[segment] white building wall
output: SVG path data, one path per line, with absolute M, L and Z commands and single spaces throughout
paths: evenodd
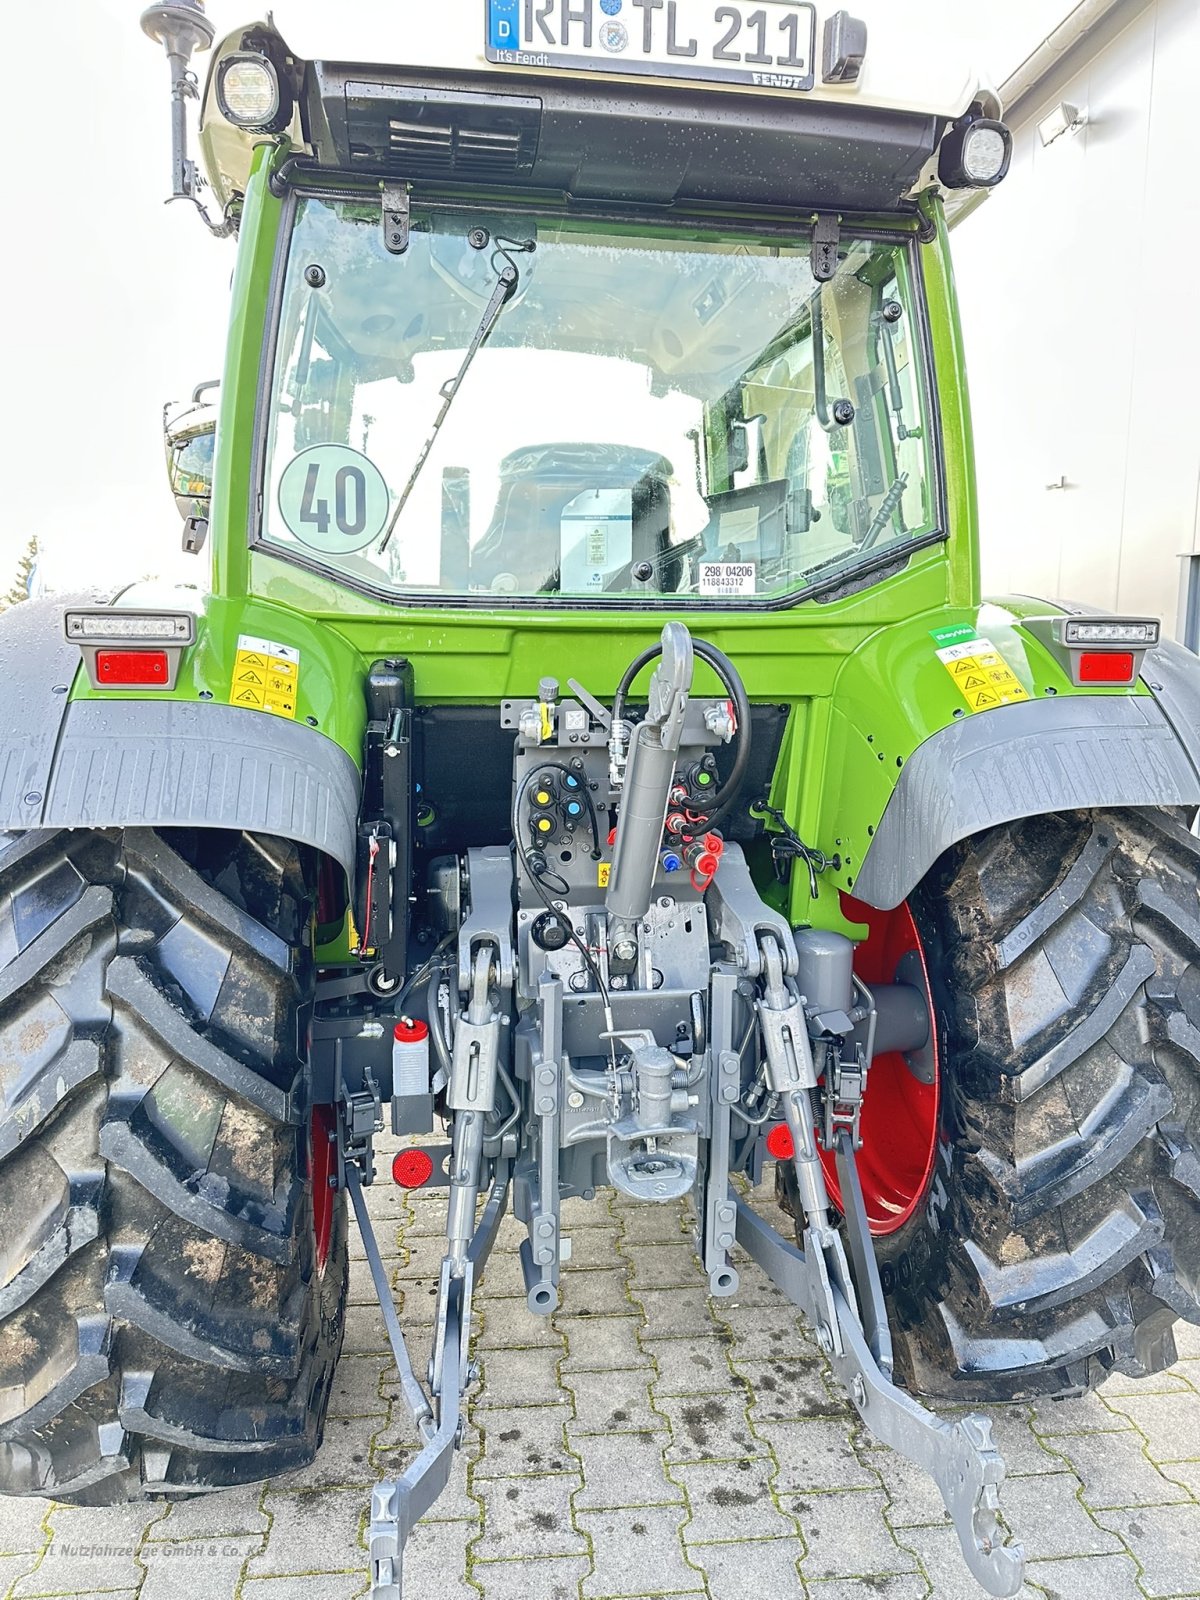
M 985 593 L 1025 592 L 1162 617 L 1169 631 L 1180 636 L 1189 564 L 1180 554 L 1200 553 L 1200 3 L 1196 0 L 1153 0 L 1124 8 L 1057 73 L 1016 110 L 1014 163 L 1005 182 L 955 230 L 954 241 L 973 406 L 979 479 Z M 1087 125 L 1043 148 L 1036 123 L 1061 99 L 1086 111 Z

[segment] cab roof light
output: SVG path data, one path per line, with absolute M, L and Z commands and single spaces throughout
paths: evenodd
M 982 116 L 974 109 L 954 124 L 942 141 L 938 161 L 938 172 L 941 183 L 951 189 L 974 188 L 990 188 L 1000 183 L 1008 172 L 1012 155 L 1012 136 L 1010 130 L 1000 121 Z
M 281 132 L 291 120 L 293 108 L 291 92 L 282 80 L 275 63 L 267 56 L 257 51 L 245 50 L 225 56 L 218 68 L 216 86 L 217 103 L 222 116 L 237 128 L 263 133 Z

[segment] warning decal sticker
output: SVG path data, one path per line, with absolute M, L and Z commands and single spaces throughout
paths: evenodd
M 950 674 L 972 712 L 1028 700 L 1029 695 L 1011 668 L 989 639 L 975 637 L 938 650 L 937 655 Z
M 239 637 L 232 678 L 229 700 L 231 705 L 264 711 L 291 719 L 295 717 L 301 653 L 293 647 L 243 634 Z

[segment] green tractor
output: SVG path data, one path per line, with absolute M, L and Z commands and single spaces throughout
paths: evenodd
M 983 1416 L 941 1420 L 921 1399 L 971 1404 L 1070 1395 L 1171 1364 L 1175 1319 L 1200 1320 L 1200 852 L 1200 669 L 1150 621 L 1020 597 L 981 599 L 971 430 L 943 201 L 1003 179 L 1012 145 L 998 108 L 921 7 L 591 0 L 447 0 L 364 26 L 355 7 L 327 8 L 324 41 L 253 21 L 218 44 L 202 94 L 188 63 L 214 40 L 198 0 L 163 0 L 142 18 L 171 61 L 175 191 L 238 246 L 213 455 L 203 408 L 171 419 L 167 452 L 203 586 L 29 602 L 0 618 L 6 690 L 0 792 L 0 1218 L 0 1491 L 93 1503 L 221 1490 L 303 1466 L 317 1450 L 343 1331 L 349 1226 L 360 1227 L 422 1448 L 370 1506 L 372 1595 L 400 1596 L 405 1537 L 447 1482 L 470 1380 L 471 1300 L 507 1206 L 528 1231 L 519 1253 L 531 1318 L 557 1308 L 564 1200 L 611 1186 L 638 1204 L 692 1201 L 699 1283 L 730 1297 L 750 1257 L 804 1313 L 868 1429 L 933 1475 L 978 1583 L 997 1596 L 1020 1586 L 1023 1555 L 996 1517 L 1003 1465 Z M 403 1140 L 386 1179 L 446 1193 L 446 1242 L 428 1373 L 394 1310 L 363 1200 L 384 1126 Z M 771 1162 L 781 1209 L 770 1222 L 747 1199 Z M 204 179 L 184 138 L 187 98 L 199 96 Z

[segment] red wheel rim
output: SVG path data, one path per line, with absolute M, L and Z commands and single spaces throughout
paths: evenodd
M 892 1052 L 877 1056 L 871 1066 L 861 1120 L 862 1147 L 857 1154 L 857 1166 L 871 1233 L 881 1237 L 895 1232 L 910 1219 L 924 1198 L 931 1179 L 936 1152 L 940 1079 L 935 1028 L 932 1040 L 934 1068 L 932 1085 L 923 1083 L 910 1071 L 902 1053 Z M 898 965 L 907 954 L 917 953 L 928 990 L 928 968 L 920 938 L 907 902 L 890 911 L 880 911 L 842 894 L 843 911 L 850 921 L 869 926 L 869 936 L 855 948 L 854 971 L 868 985 L 895 982 Z M 820 1152 L 829 1195 L 840 1207 L 841 1197 L 833 1154 Z
M 312 1113 L 310 1123 L 310 1165 L 315 1255 L 318 1273 L 324 1272 L 329 1253 L 334 1213 L 334 1191 L 331 1181 L 336 1175 L 335 1166 L 336 1154 L 334 1112 L 331 1106 L 317 1106 Z

